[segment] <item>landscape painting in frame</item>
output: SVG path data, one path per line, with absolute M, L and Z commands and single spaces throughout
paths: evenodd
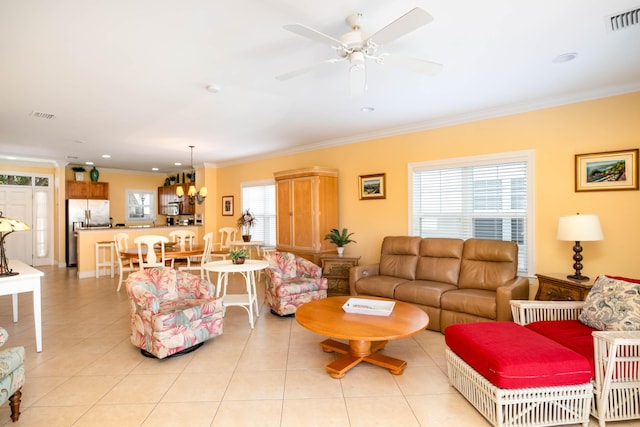
M 639 149 L 632 149 L 628 150 L 585 154 L 575 155 L 575 191 L 581 191 L 633 190 L 638 190 L 638 155 Z
M 385 175 L 383 172 L 382 174 L 360 175 L 359 178 L 360 200 L 377 199 L 386 199 L 385 182 Z

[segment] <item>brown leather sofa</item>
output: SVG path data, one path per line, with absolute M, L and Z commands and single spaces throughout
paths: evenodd
M 527 278 L 517 276 L 518 247 L 515 242 L 475 239 L 424 238 L 412 236 L 390 236 L 383 239 L 379 264 L 351 267 L 350 272 L 350 294 L 355 295 L 385 297 L 414 304 L 425 311 L 430 317 L 428 329 L 442 331 L 451 324 L 485 321 L 512 321 L 510 299 L 529 299 L 529 282 Z

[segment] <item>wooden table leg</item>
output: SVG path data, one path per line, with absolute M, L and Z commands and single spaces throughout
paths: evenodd
M 401 375 L 407 365 L 405 361 L 384 355 L 375 353 L 384 348 L 388 341 L 379 341 L 373 342 L 361 340 L 351 340 L 348 345 L 331 339 L 327 339 L 320 344 L 322 348 L 325 352 L 335 352 L 344 355 L 325 366 L 327 371 L 331 377 L 339 379 L 344 377 L 345 373 L 363 361 L 369 363 L 388 369 L 392 374 Z

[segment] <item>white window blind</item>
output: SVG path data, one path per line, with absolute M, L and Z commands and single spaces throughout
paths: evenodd
M 410 234 L 424 237 L 477 238 L 510 241 L 517 242 L 519 249 L 518 274 L 528 275 L 528 270 L 533 264 L 532 235 L 533 237 L 533 192 L 532 188 L 533 152 L 521 152 L 410 164 L 411 200 Z
M 242 211 L 249 209 L 256 219 L 255 225 L 251 230 L 252 240 L 260 241 L 264 241 L 265 246 L 275 246 L 276 242 L 276 203 L 275 184 L 272 182 L 260 182 L 258 183 L 252 183 L 242 184 Z

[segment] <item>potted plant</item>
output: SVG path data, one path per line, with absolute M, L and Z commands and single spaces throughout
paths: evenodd
M 247 250 L 242 248 L 243 249 L 231 249 L 229 253 L 229 255 L 231 259 L 233 264 L 242 264 L 244 263 L 247 256 L 248 255 Z
M 242 230 L 242 237 L 243 241 L 248 242 L 251 240 L 251 236 L 250 232 L 251 228 L 255 225 L 256 219 L 250 211 L 251 210 L 247 209 L 241 215 L 238 219 L 237 224 Z
M 340 257 L 344 256 L 343 255 L 345 245 L 352 242 L 356 243 L 356 241 L 349 238 L 355 233 L 348 233 L 348 228 L 343 228 L 342 231 L 335 229 L 331 229 L 329 233 L 325 235 L 324 240 L 329 240 L 337 246 L 337 250 Z
M 75 176 L 75 180 L 78 181 L 83 181 L 84 179 L 84 172 L 87 170 L 82 166 L 76 166 L 72 167 L 73 172 L 74 170 Z

